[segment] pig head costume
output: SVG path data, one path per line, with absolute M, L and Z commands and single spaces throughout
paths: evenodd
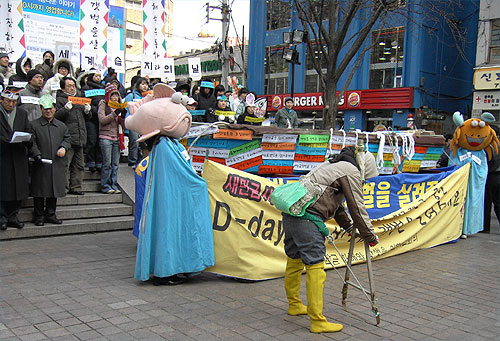
M 214 265 L 214 252 L 212 226 L 207 186 L 205 180 L 196 174 L 191 165 L 185 149 L 177 140 L 189 131 L 191 124 L 191 116 L 183 104 L 188 98 L 164 84 L 157 84 L 153 90 L 153 96 L 149 95 L 138 102 L 129 103 L 130 116 L 125 120 L 125 127 L 142 135 L 139 141 L 144 141 L 152 138 L 156 140 L 151 152 L 147 172 L 146 185 L 139 228 L 139 236 L 136 261 L 135 278 L 144 281 L 148 280 L 152 275 L 157 282 L 161 278 L 160 284 L 176 284 L 181 282 L 179 274 L 195 273 Z

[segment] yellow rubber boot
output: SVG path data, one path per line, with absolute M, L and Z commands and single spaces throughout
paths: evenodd
M 331 332 L 338 332 L 344 327 L 340 324 L 328 322 L 322 313 L 323 307 L 323 288 L 326 277 L 324 269 L 324 262 L 311 265 L 306 265 L 306 274 L 307 296 L 308 301 L 307 312 L 310 318 L 311 323 L 310 327 L 310 331 L 314 333 Z
M 289 304 L 288 314 L 293 316 L 300 315 L 307 315 L 307 308 L 302 302 L 299 297 L 300 293 L 301 281 L 301 276 L 304 266 L 301 259 L 294 259 L 287 257 L 287 263 L 285 277 L 285 288 L 287 297 Z

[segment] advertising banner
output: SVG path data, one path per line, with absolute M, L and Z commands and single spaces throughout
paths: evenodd
M 142 4 L 143 18 L 144 55 L 153 56 L 153 61 L 152 70 L 150 76 L 153 77 L 161 77 L 162 59 L 166 57 L 166 47 L 164 27 L 165 19 L 165 11 L 164 0 L 143 0 Z
M 2 34 L 6 34 L 6 38 L 10 43 L 10 49 L 12 52 L 10 55 L 10 60 L 15 61 L 26 54 L 25 50 L 26 46 L 24 27 L 23 18 L 23 5 L 21 0 L 5 0 L 1 3 L 7 3 L 7 8 L 8 16 L 6 21 L 9 29 L 10 30 L 6 32 L 2 32 Z M 3 17 L 2 20 L 6 20 Z
M 283 245 L 284 233 L 281 213 L 270 202 L 270 195 L 277 185 L 268 179 L 244 172 L 207 160 L 204 165 L 203 178 L 207 181 L 212 215 L 216 265 L 205 271 L 229 276 L 253 280 L 261 280 L 275 278 L 284 276 L 286 261 Z M 421 195 L 401 208 L 378 219 L 372 220 L 375 231 L 380 238 L 380 242 L 377 246 L 370 248 L 372 259 L 376 260 L 414 250 L 426 248 L 456 240 L 462 234 L 463 210 L 470 165 L 466 165 L 432 185 Z M 333 220 L 326 223 L 341 254 L 340 256 L 332 246 L 327 245 L 326 268 L 345 266 L 341 256 L 347 257 L 350 238 Z M 364 251 L 364 243 L 358 239 L 354 250 L 353 263 L 365 262 Z
M 62 46 L 67 45 L 63 52 L 69 51 L 71 54 L 69 57 L 75 68 L 80 64 L 80 47 L 79 43 L 80 33 L 80 0 L 51 1 L 39 0 L 22 0 L 23 16 L 23 24 L 25 33 L 26 51 L 27 56 L 31 58 L 35 64 L 42 63 L 43 52 L 50 50 L 56 53 L 56 45 Z M 56 59 L 60 56 L 56 55 Z
M 80 7 L 80 44 L 79 48 L 82 50 L 94 50 L 98 56 L 93 67 L 101 71 L 107 68 L 107 50 L 108 52 L 107 43 L 108 17 L 109 15 L 109 0 L 99 1 L 81 0 Z
M 116 6 L 110 6 L 109 12 L 107 36 L 107 43 L 108 53 L 107 58 L 108 67 L 113 67 L 117 73 L 125 73 L 124 44 L 124 38 L 123 34 L 124 22 L 124 8 Z

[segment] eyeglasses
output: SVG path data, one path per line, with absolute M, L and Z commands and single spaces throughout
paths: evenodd
M 43 80 L 45 78 L 41 75 L 40 74 L 33 76 L 33 80 L 35 78 L 39 78 Z

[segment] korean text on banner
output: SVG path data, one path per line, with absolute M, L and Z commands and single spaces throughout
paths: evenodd
M 270 195 L 277 185 L 267 179 L 218 164 L 207 160 L 204 165 L 203 176 L 207 180 L 213 224 L 216 264 L 205 271 L 252 280 L 262 280 L 284 276 L 286 261 L 283 245 L 284 233 L 281 213 L 269 201 Z M 461 235 L 463 220 L 463 208 L 468 179 L 469 165 L 465 165 L 438 182 L 418 198 L 396 211 L 381 218 L 372 221 L 380 242 L 377 246 L 370 248 L 372 258 L 376 260 L 414 250 L 426 248 L 455 240 Z M 327 225 L 342 256 L 347 257 L 349 246 L 349 237 L 332 219 Z M 332 246 L 327 245 L 326 260 L 327 268 L 332 268 L 332 263 L 336 266 L 344 266 L 343 260 Z M 360 240 L 355 244 L 353 263 L 364 262 L 364 244 Z
M 143 25 L 144 54 L 152 57 L 152 67 L 150 77 L 162 77 L 161 71 L 162 67 L 161 59 L 166 58 L 166 46 L 164 26 L 165 20 L 165 0 L 151 0 L 147 1 L 142 1 Z
M 192 79 L 196 81 L 201 80 L 202 76 L 201 69 L 201 63 L 200 58 L 196 57 L 197 58 L 188 58 L 189 71 L 189 75 Z
M 94 66 L 100 71 L 107 68 L 107 35 L 109 11 L 109 0 L 102 1 L 82 1 L 80 8 L 80 50 L 89 49 L 94 50 L 98 56 Z

